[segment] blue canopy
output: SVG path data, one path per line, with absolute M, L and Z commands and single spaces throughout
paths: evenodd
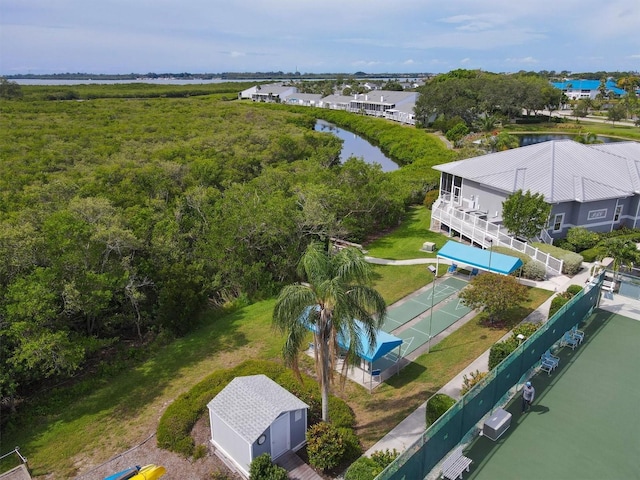
M 360 352 L 366 352 L 359 355 L 362 358 L 367 361 L 372 362 L 382 357 L 402 344 L 403 340 L 382 330 L 377 330 L 376 337 L 376 344 L 373 349 L 370 348 L 369 341 L 363 325 L 359 320 L 354 320 L 360 328 L 360 333 L 357 338 L 360 348 Z M 340 338 L 339 343 L 343 348 L 348 349 L 349 347 L 349 342 L 343 342 Z
M 523 266 L 523 262 L 519 258 L 466 245 L 453 241 L 449 241 L 437 252 L 437 257 L 446 258 L 453 262 L 487 271 L 508 275 Z
M 376 336 L 376 344 L 372 350 L 370 347 L 369 340 L 366 334 L 366 330 L 363 323 L 358 320 L 354 320 L 358 327 L 359 334 L 357 340 L 359 344 L 359 348 L 360 352 L 359 356 L 366 361 L 373 362 L 382 357 L 403 343 L 403 340 L 382 330 L 377 329 Z M 307 307 L 301 317 L 301 321 L 306 325 L 309 330 L 315 331 L 316 324 L 308 321 L 308 314 L 312 307 Z M 351 346 L 349 339 L 339 338 L 337 343 L 346 350 Z

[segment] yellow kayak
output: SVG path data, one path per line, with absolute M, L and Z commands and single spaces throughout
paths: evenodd
M 165 467 L 152 464 L 142 467 L 138 473 L 129 480 L 157 480 L 166 473 Z

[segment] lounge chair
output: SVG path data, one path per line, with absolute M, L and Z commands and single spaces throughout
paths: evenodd
M 568 346 L 572 349 L 575 349 L 579 344 L 579 340 L 571 335 L 571 331 L 567 331 L 563 336 L 561 341 L 561 345 L 564 346 Z
M 556 368 L 558 364 L 557 363 L 553 363 L 543 358 L 541 361 L 541 365 L 540 368 L 541 370 L 547 372 L 549 376 L 551 372 L 552 371 Z
M 550 350 L 548 350 L 543 353 L 541 360 L 544 362 L 546 362 L 554 365 L 554 368 L 558 366 L 560 359 L 558 356 L 553 356 L 555 355 L 551 354 Z
M 571 335 L 572 336 L 578 340 L 578 343 L 582 343 L 584 339 L 584 332 L 580 330 L 578 330 L 577 325 L 573 327 L 572 327 L 570 331 Z

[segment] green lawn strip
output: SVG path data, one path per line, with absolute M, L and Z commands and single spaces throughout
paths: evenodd
M 434 242 L 438 248 L 442 247 L 448 240 L 447 236 L 429 230 L 431 211 L 422 206 L 416 206 L 409 210 L 405 219 L 399 227 L 385 236 L 365 245 L 369 256 L 378 258 L 393 259 L 435 258 L 436 253 L 429 253 L 421 251 L 424 242 Z
M 632 140 L 640 141 L 640 128 L 632 126 L 622 125 L 613 125 L 610 123 L 604 123 L 585 121 L 576 122 L 574 116 L 572 119 L 563 123 L 549 123 L 533 124 L 509 125 L 505 127 L 505 131 L 512 133 L 543 133 L 578 135 L 579 134 L 593 133 L 597 135 L 616 137 Z

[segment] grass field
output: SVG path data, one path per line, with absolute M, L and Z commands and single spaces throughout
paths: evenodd
M 244 307 L 225 315 L 211 313 L 200 328 L 187 336 L 164 344 L 158 341 L 141 354 L 146 360 L 137 362 L 135 350 L 109 370 L 103 370 L 73 385 L 64 385 L 43 395 L 33 404 L 23 406 L 20 420 L 10 422 L 1 437 L 3 453 L 17 445 L 28 458 L 34 475 L 50 478 L 70 478 L 90 459 L 95 463 L 103 461 L 143 440 L 155 430 L 159 417 L 170 402 L 215 370 L 234 366 L 248 358 L 279 360 L 283 338 L 271 329 L 271 317 L 274 301 L 268 300 Z M 347 382 L 343 390 L 338 387 L 333 392 L 346 400 L 356 414 L 358 433 L 365 449 L 372 445 L 462 369 L 504 335 L 509 329 L 546 300 L 551 293 L 530 288 L 530 300 L 525 306 L 510 313 L 509 320 L 500 328 L 487 328 L 481 315 L 455 332 L 380 387 L 372 395 L 363 387 Z M 405 258 L 422 255 L 418 248 L 428 239 L 442 246 L 447 238 L 428 231 L 428 211 L 415 207 L 400 228 L 368 246 L 370 255 L 388 258 Z M 424 265 L 411 266 L 375 266 L 375 285 L 390 304 L 430 282 L 432 277 Z M 310 358 L 303 360 L 310 369 Z
M 634 126 L 618 125 L 613 125 L 610 123 L 602 123 L 583 121 L 577 121 L 573 120 L 569 120 L 564 123 L 547 123 L 537 124 L 509 125 L 505 127 L 506 132 L 521 133 L 529 132 L 534 133 L 578 134 L 583 135 L 589 133 L 626 139 L 631 140 L 640 141 L 640 128 Z

